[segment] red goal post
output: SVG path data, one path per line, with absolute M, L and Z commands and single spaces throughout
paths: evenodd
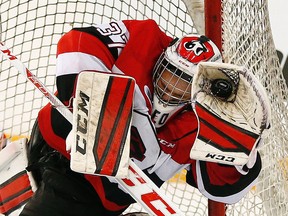
M 204 34 L 208 37 L 217 45 L 220 50 L 222 50 L 222 13 L 221 0 L 215 0 L 213 1 L 205 0 L 201 2 L 203 2 L 204 14 L 204 23 L 202 28 L 206 30 Z M 211 216 L 225 216 L 226 214 L 226 205 L 223 203 L 215 202 L 217 201 L 208 200 L 208 215 Z
M 185 184 L 185 173 L 176 176 L 170 181 L 161 187 L 171 199 L 187 215 L 253 215 L 261 216 L 280 215 L 288 215 L 288 201 L 287 192 L 288 188 L 287 159 L 288 134 L 287 89 L 279 64 L 270 27 L 268 5 L 267 0 L 204 0 L 187 0 L 118 0 L 114 1 L 104 0 L 63 0 L 59 1 L 53 0 L 30 1 L 20 0 L 1 0 L 0 4 L 1 26 L 1 39 L 26 65 L 51 91 L 55 90 L 55 80 L 54 76 L 56 52 L 56 45 L 60 37 L 71 28 L 90 25 L 94 23 L 107 22 L 113 19 L 139 19 L 152 18 L 171 36 L 180 36 L 186 33 L 201 31 L 213 40 L 221 48 L 225 62 L 248 66 L 265 87 L 272 105 L 272 123 L 270 132 L 261 148 L 263 168 L 256 186 L 240 202 L 233 205 L 226 205 L 208 201 L 198 191 Z M 0 86 L 0 127 L 6 134 L 20 136 L 28 136 L 40 108 L 47 103 L 46 99 L 12 67 L 8 62 L 1 59 Z M 133 205 L 128 211 L 141 211 L 141 206 Z M 196 9 L 196 16 L 192 17 Z

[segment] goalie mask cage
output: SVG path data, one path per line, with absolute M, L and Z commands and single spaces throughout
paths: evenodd
M 225 62 L 248 66 L 266 88 L 272 107 L 272 120 L 271 129 L 260 151 L 262 157 L 263 167 L 257 185 L 238 203 L 225 206 L 226 215 L 278 215 L 288 215 L 287 154 L 288 142 L 287 117 L 287 88 L 279 64 L 270 28 L 267 0 L 207 0 L 204 7 L 202 0 L 140 0 L 99 0 L 95 1 L 89 0 L 35 0 L 31 1 L 19 0 L 0 0 L 1 18 L 1 39 L 13 52 L 51 91 L 55 91 L 55 73 L 56 45 L 61 36 L 73 27 L 87 26 L 96 23 L 108 22 L 112 20 L 153 18 L 169 35 L 178 37 L 184 34 L 193 32 L 206 33 L 222 50 Z M 11 66 L 9 62 L 1 57 L 0 88 L 0 128 L 7 134 L 11 136 L 18 135 L 29 136 L 35 119 L 40 108 L 48 102 L 39 91 Z M 213 207 L 215 203 L 209 202 L 195 189 L 185 184 L 185 174 L 183 171 L 161 187 L 177 206 L 178 205 L 185 215 L 224 215 L 222 204 Z M 141 211 L 141 207 L 135 203 L 128 211 Z

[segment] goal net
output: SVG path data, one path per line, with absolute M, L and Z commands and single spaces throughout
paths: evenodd
M 272 112 L 272 120 L 271 129 L 261 149 L 263 167 L 257 184 L 238 204 L 226 206 L 226 215 L 278 215 L 288 215 L 288 187 L 287 159 L 288 135 L 287 88 L 279 64 L 270 27 L 267 0 L 207 0 L 204 7 L 202 0 L 117 0 L 113 1 L 105 0 L 37 0 L 33 1 L 17 0 L 0 0 L 0 7 L 1 23 L 0 27 L 1 39 L 26 66 L 53 92 L 55 91 L 55 74 L 56 45 L 61 36 L 73 27 L 81 27 L 113 20 L 153 18 L 168 35 L 178 37 L 191 32 L 207 33 L 210 38 L 216 41 L 222 50 L 225 62 L 244 65 L 250 68 L 266 89 L 271 102 Z M 0 128 L 7 136 L 29 136 L 39 109 L 48 103 L 47 99 L 37 90 L 7 61 L 1 58 L 0 83 Z M 185 183 L 185 174 L 183 171 L 161 187 L 176 205 L 187 215 L 217 215 L 216 211 L 208 213 L 208 200 L 197 191 Z M 128 211 L 142 211 L 141 206 L 134 204 Z

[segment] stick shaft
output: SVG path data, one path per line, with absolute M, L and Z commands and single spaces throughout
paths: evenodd
M 71 123 L 72 121 L 72 114 L 66 106 L 47 88 L 20 60 L 14 55 L 12 53 L 1 41 L 0 43 L 0 48 L 1 52 L 5 58 L 7 58 L 14 67 L 26 77 L 26 79 L 30 81 L 37 89 L 41 91 L 41 92 L 57 110 Z

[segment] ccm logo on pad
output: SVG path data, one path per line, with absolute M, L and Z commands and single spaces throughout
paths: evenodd
M 87 143 L 86 138 L 88 122 L 87 120 L 88 116 L 88 112 L 87 105 L 89 103 L 90 97 L 81 91 L 80 90 L 80 95 L 82 102 L 83 103 L 79 103 L 77 108 L 83 112 L 81 112 L 82 116 L 79 114 L 78 113 L 77 120 L 77 132 L 79 132 L 76 136 L 76 151 L 80 152 L 82 155 L 86 154 L 86 147 Z M 81 135 L 82 137 L 79 136 Z
M 235 158 L 234 157 L 221 155 L 219 154 L 209 153 L 204 157 L 214 159 L 216 160 L 229 162 L 233 163 L 235 160 Z

